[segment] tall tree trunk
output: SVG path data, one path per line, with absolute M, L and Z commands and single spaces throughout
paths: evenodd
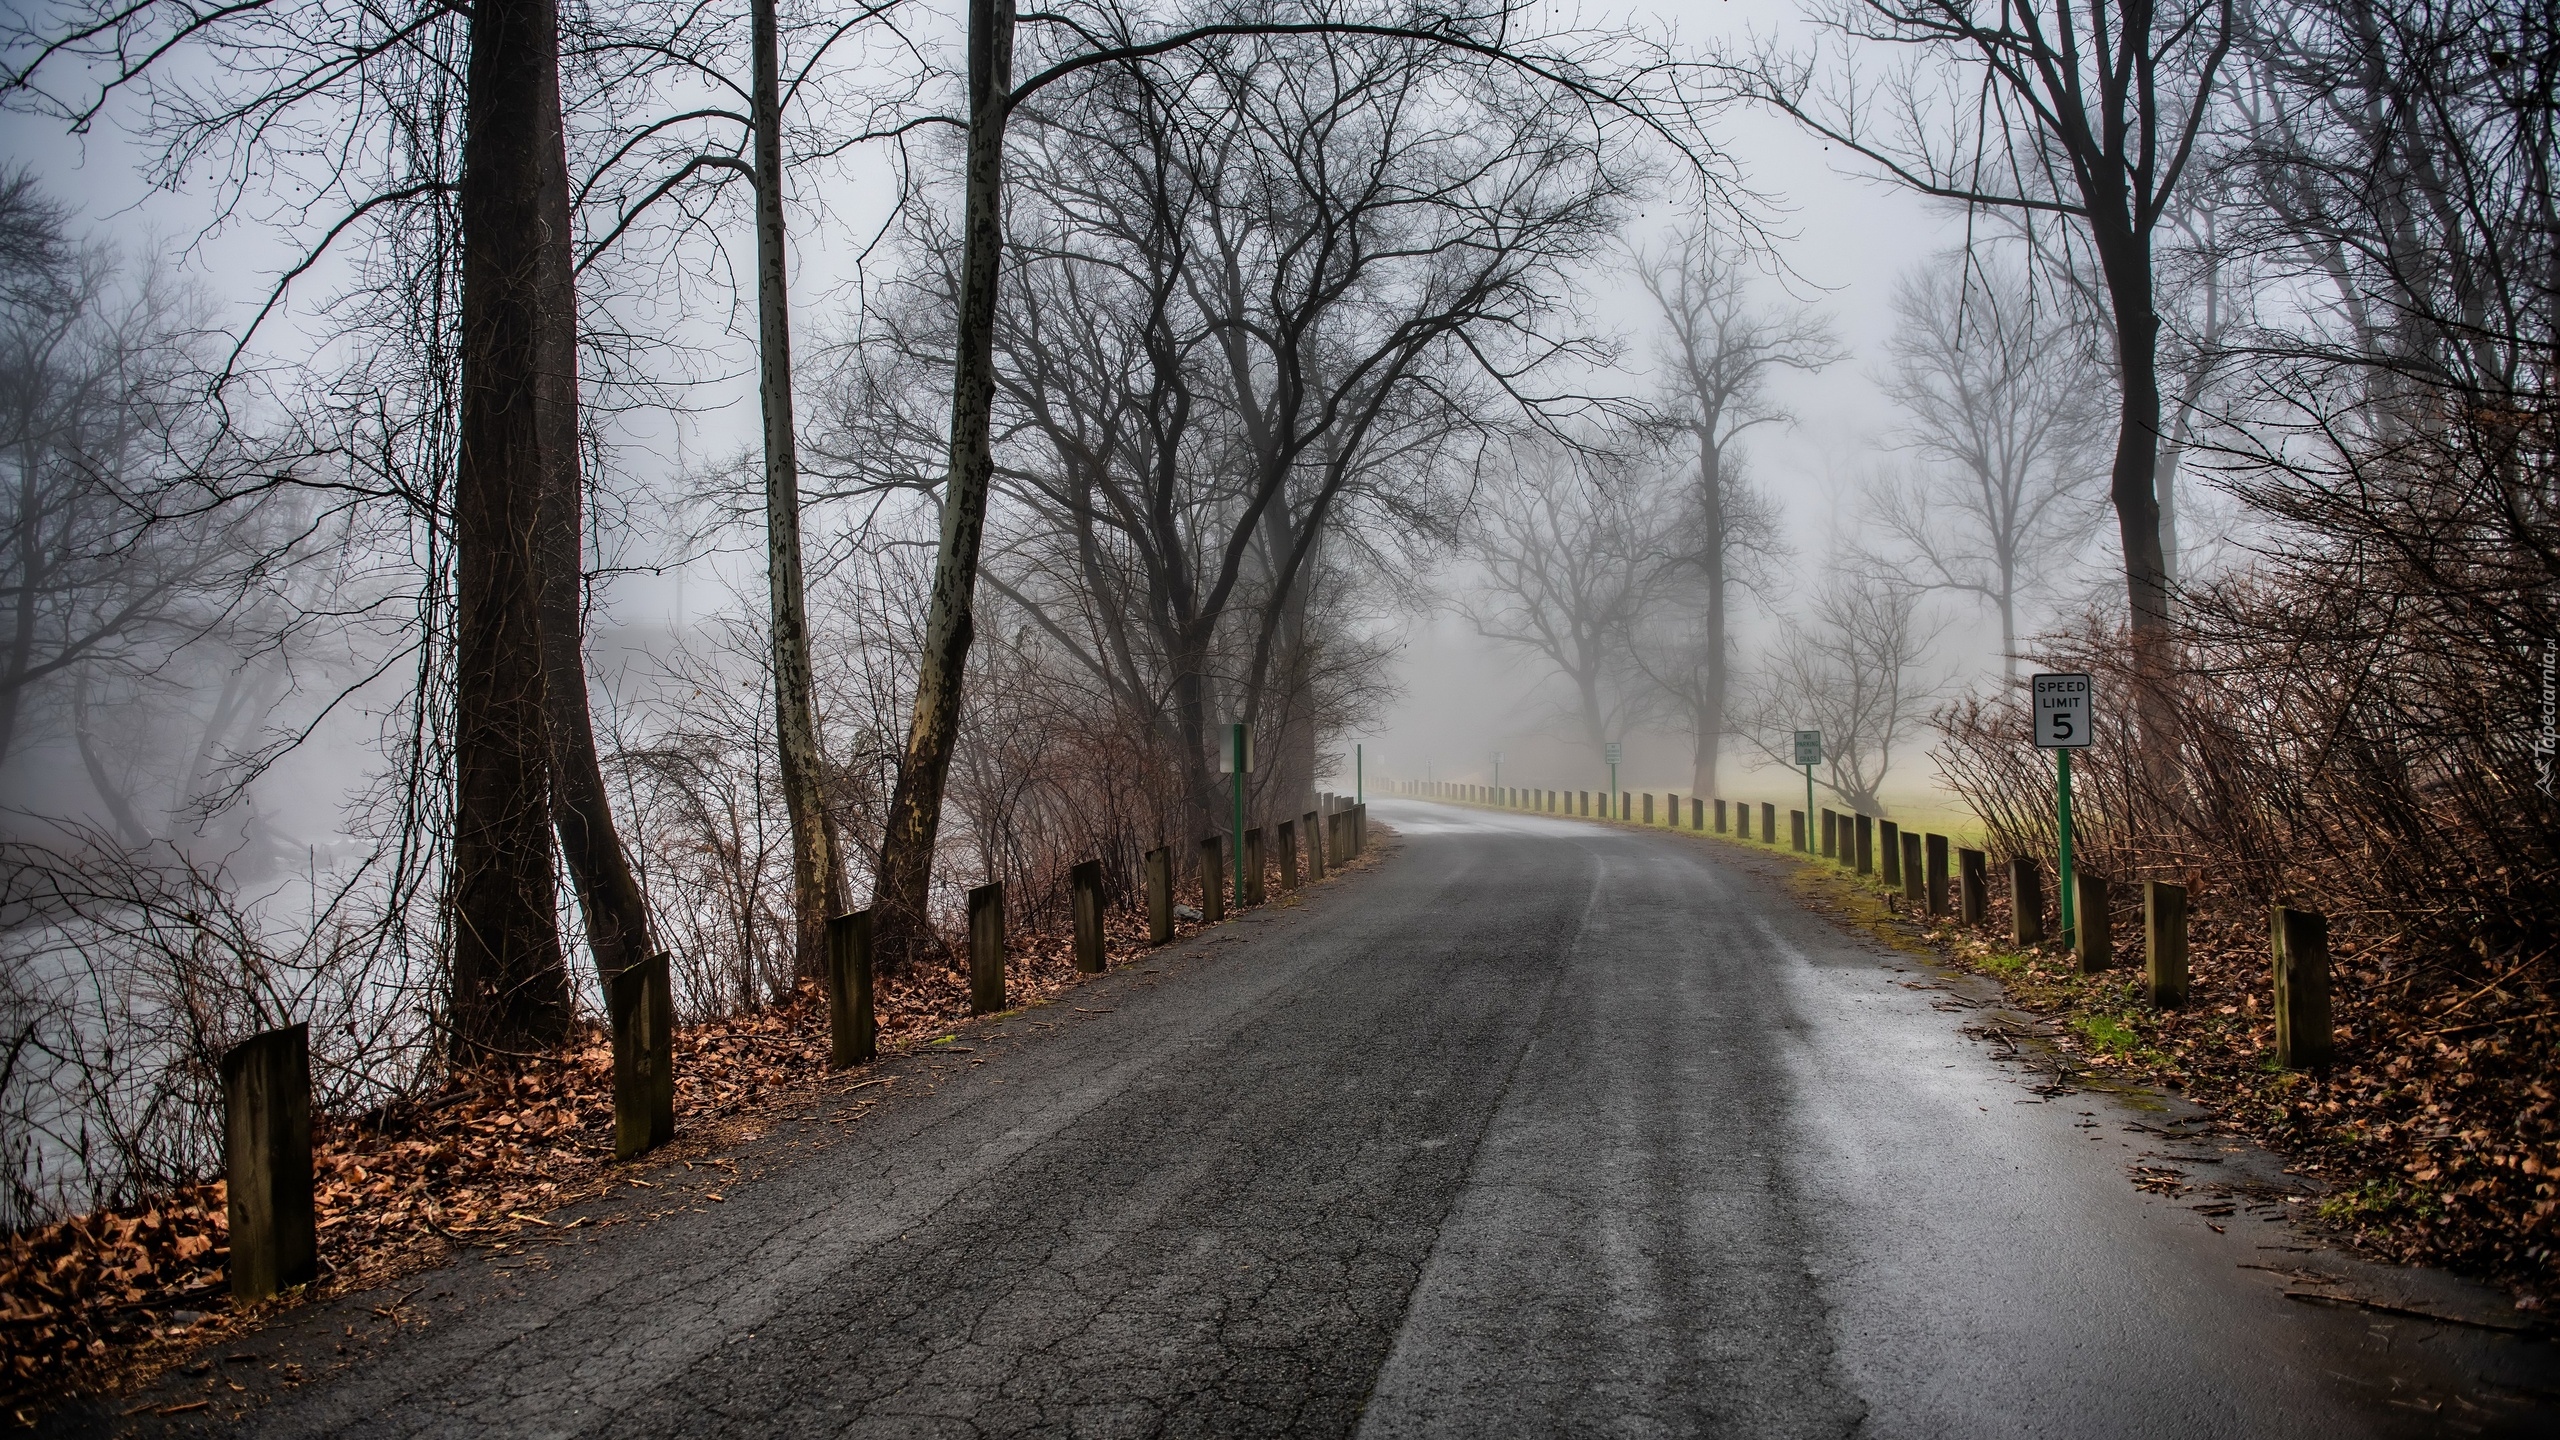
M 608 993 L 620 972 L 648 960 L 651 948 L 645 903 L 619 840 L 594 738 L 583 652 L 583 499 L 577 359 L 578 325 L 569 190 L 555 58 L 537 88 L 533 191 L 510 222 L 524 229 L 533 254 L 535 282 L 528 322 L 536 327 L 535 370 L 530 377 L 541 489 L 535 542 L 539 638 L 551 779 L 552 822 L 576 892 L 600 986 Z M 551 48 L 556 58 L 556 9 Z
M 969 133 L 965 160 L 964 231 L 957 324 L 952 422 L 941 530 L 909 735 L 887 819 L 874 899 L 874 947 L 879 966 L 893 972 L 936 945 L 929 921 L 930 883 L 940 812 L 960 714 L 963 675 L 973 634 L 973 593 L 993 471 L 990 432 L 995 380 L 992 349 L 1002 254 L 1001 173 L 1015 21 L 1014 0 L 970 0 L 968 51 Z
M 2169 596 L 2157 489 L 2161 411 L 2157 366 L 2158 318 L 2154 311 L 2154 279 L 2148 242 L 2123 221 L 2102 225 L 2094 214 L 2092 227 L 2116 318 L 2121 414 L 2109 489 L 2117 518 L 2127 589 L 2137 692 L 2132 698 L 2140 726 L 2144 769 L 2165 798 L 2179 771 L 2173 754 L 2174 722 L 2168 687 L 2174 662 Z
M 1706 583 L 1707 658 L 1702 710 L 1697 719 L 1692 789 L 1694 794 L 1713 798 L 1718 792 L 1721 740 L 1725 725 L 1729 688 L 1726 527 L 1721 486 L 1721 453 L 1711 423 L 1699 431 L 1703 526 L 1707 544 L 1701 561 Z
M 792 832 L 796 973 L 806 977 L 820 973 L 827 919 L 846 908 L 841 853 L 824 793 L 824 773 L 814 703 L 801 538 L 781 160 L 778 31 L 775 0 L 753 0 L 753 114 L 758 288 L 771 644 L 780 779 Z
M 450 879 L 452 1040 L 458 1060 L 538 1048 L 565 1036 L 575 1016 L 557 929 L 536 539 L 546 478 L 542 413 L 546 247 L 567 235 L 547 233 L 544 184 L 562 152 L 557 84 L 557 0 L 482 0 L 472 13 L 464 165 L 458 200 L 464 229 L 462 375 L 454 517 L 456 578 L 455 817 Z

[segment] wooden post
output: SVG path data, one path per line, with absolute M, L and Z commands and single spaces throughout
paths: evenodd
M 231 1292 L 236 1302 L 255 1302 L 311 1280 L 317 1273 L 307 1025 L 297 1024 L 250 1037 L 226 1052 L 219 1064 L 225 1099 L 225 1158 Z
M 2278 1065 L 2292 1070 L 2327 1067 L 2334 1055 L 2334 1037 L 2331 1006 L 2327 920 L 2320 914 L 2276 906 L 2273 913 L 2272 936 L 2277 1055 Z
M 1202 875 L 1202 914 L 1204 923 L 1214 924 L 1223 921 L 1226 897 L 1225 891 L 1224 854 L 1220 836 L 1213 836 L 1203 838 L 1199 845 L 1199 852 Z
M 674 1135 L 671 977 L 668 957 L 662 953 L 639 965 L 627 967 L 614 978 L 608 1000 L 613 1042 L 616 1158 L 625 1160 L 668 1142 Z
M 1366 847 L 1366 809 L 1364 801 L 1351 807 L 1351 828 L 1354 854 L 1364 854 Z
M 980 1015 L 1000 1012 L 1008 1007 L 1004 950 L 1005 936 L 1004 889 L 1002 882 L 992 882 L 969 890 L 967 897 L 971 975 L 970 1001 L 972 1014 Z
M 1103 972 L 1106 968 L 1105 946 L 1103 928 L 1103 883 L 1101 862 L 1097 859 L 1079 863 L 1071 869 L 1070 880 L 1075 937 L 1074 946 L 1075 965 L 1078 971 L 1091 974 Z
M 1898 824 L 1891 821 L 1880 821 L 1878 825 L 1880 846 L 1882 853 L 1882 883 L 1889 889 L 1900 888 L 1903 883 L 1901 856 L 1902 851 Z
M 1651 792 L 1645 792 L 1642 797 L 1642 822 L 1650 827 L 1654 822 L 1655 811 L 1654 796 Z
M 1245 831 L 1243 837 L 1243 851 L 1242 892 L 1238 898 L 1240 907 L 1264 904 L 1265 891 L 1264 859 L 1261 827 L 1253 827 Z
M 2009 863 L 2013 923 L 2012 940 L 2014 946 L 2021 949 L 2043 945 L 2045 936 L 2040 868 L 2031 856 L 2013 856 Z
M 1762 822 L 1761 832 L 1764 843 L 1774 844 L 1777 836 L 1777 807 L 1773 804 L 1764 802 L 1760 807 Z
M 2073 944 L 2083 974 L 2094 974 L 2113 968 L 2114 956 L 2107 903 L 2108 887 L 2103 877 L 2087 869 L 2074 866 L 2075 930 Z
M 2145 958 L 2145 984 L 2153 1004 L 2166 1008 L 2182 1006 L 2188 998 L 2187 891 L 2183 885 L 2154 880 L 2144 884 Z
M 1319 811 L 1309 811 L 1302 818 L 1302 826 L 1306 839 L 1308 878 L 1312 880 L 1321 880 L 1327 872 L 1327 861 Z
M 1714 803 L 1716 833 L 1723 834 L 1728 832 L 1727 800 L 1717 799 Z
M 1855 816 L 1856 873 L 1863 876 L 1874 873 L 1875 848 L 1873 818 L 1861 813 Z
M 1691 830 L 1702 833 L 1705 829 L 1705 800 L 1694 795 L 1691 799 Z
M 1168 942 L 1174 935 L 1171 846 L 1167 845 L 1150 850 L 1145 856 L 1145 885 L 1150 945 L 1160 945 Z
M 1960 920 L 1967 927 L 1977 927 L 1984 923 L 1987 912 L 1987 855 L 1979 849 L 1963 848 L 1957 851 L 1960 883 Z
M 830 1067 L 840 1069 L 874 1059 L 877 1053 L 870 910 L 830 917 L 826 932 L 831 1040 Z
M 1905 899 L 1917 906 L 1925 906 L 1923 839 L 1920 833 L 1905 831 L 1900 834 L 1901 854 L 1901 868 Z
M 1819 812 L 1820 820 L 1821 854 L 1825 859 L 1836 859 L 1839 852 L 1838 813 L 1828 807 L 1821 807 Z
M 1276 831 L 1279 859 L 1281 885 L 1284 892 L 1294 892 L 1300 885 L 1297 845 L 1296 822 L 1284 820 L 1278 823 Z
M 1799 853 L 1807 853 L 1808 847 L 1806 816 L 1802 810 L 1789 809 L 1790 837 L 1792 848 Z
M 1926 903 L 1931 918 L 1944 917 L 1952 913 L 1949 889 L 1949 841 L 1946 836 L 1931 833 L 1924 835 Z

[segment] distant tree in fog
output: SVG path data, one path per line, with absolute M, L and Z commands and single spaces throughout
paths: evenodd
M 223 502 L 211 471 L 238 462 L 237 444 L 218 427 L 199 386 L 200 302 L 159 265 L 129 263 L 111 248 L 74 242 L 65 215 L 22 174 L 0 182 L 0 476 L 0 689 L 0 765 L 38 741 L 72 731 L 120 838 L 139 843 L 161 828 L 137 815 L 96 751 L 92 721 L 101 693 L 167 686 L 188 663 L 182 653 L 235 619 L 275 560 L 270 538 L 254 531 L 249 507 Z
M 2016 678 L 2019 599 L 2041 570 L 2076 554 L 2100 524 L 2107 417 L 2104 369 L 2013 266 L 1961 254 L 1907 275 L 1894 298 L 1897 321 L 1882 386 L 1904 413 L 1893 439 L 1916 463 L 1870 493 L 1869 518 L 1879 535 L 1873 558 L 1918 589 L 1951 591 L 1981 598 L 1997 613 L 2004 676 Z
M 1943 626 L 1927 618 L 1911 588 L 1874 576 L 1845 556 L 1832 564 L 1801 615 L 1790 618 L 1759 677 L 1753 710 L 1752 737 L 1767 756 L 1781 766 L 1793 762 L 1788 733 L 1798 728 L 1820 728 L 1824 737 L 1824 782 L 1851 810 L 1883 814 L 1880 794 L 1894 763 L 1896 748 L 1923 730 L 1943 691 L 1942 678 L 1928 667 L 1927 653 Z
M 1702 228 L 1679 235 L 1662 254 L 1641 259 L 1637 274 L 1663 314 L 1664 405 L 1671 422 L 1693 448 L 1697 468 L 1682 523 L 1680 560 L 1692 573 L 1698 603 L 1678 659 L 1658 667 L 1666 688 L 1685 712 L 1693 737 L 1693 794 L 1713 795 L 1733 678 L 1729 617 L 1732 588 L 1777 544 L 1775 517 L 1744 477 L 1736 444 L 1749 428 L 1789 418 L 1768 396 L 1769 382 L 1783 369 L 1818 371 L 1844 356 L 1829 323 L 1797 305 L 1763 303 L 1756 297 L 1741 253 Z
M 1606 744 L 1639 719 L 1646 691 L 1629 648 L 1635 626 L 1658 596 L 1668 572 L 1662 543 L 1671 512 L 1662 488 L 1638 473 L 1594 474 L 1597 462 L 1549 448 L 1517 450 L 1502 475 L 1487 487 L 1471 546 L 1486 576 L 1467 604 L 1467 612 L 1481 635 L 1541 657 L 1564 682 L 1570 695 L 1565 711 L 1597 762 Z

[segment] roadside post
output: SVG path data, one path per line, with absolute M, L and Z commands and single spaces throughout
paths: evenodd
M 2153 880 L 2144 883 L 2145 953 L 2145 983 L 2153 1004 L 2165 1007 L 2183 1006 L 2188 998 L 2187 891 L 2182 884 Z
M 870 911 L 866 909 L 829 918 L 825 934 L 829 982 L 831 1067 L 839 1069 L 876 1058 L 877 1049 Z
M 2075 945 L 2074 834 L 2073 830 L 2070 752 L 2092 744 L 2095 722 L 2092 676 L 2085 673 L 2039 673 L 2031 678 L 2034 742 L 2038 748 L 2058 750 L 2056 804 L 2059 837 L 2058 874 L 2059 939 L 2065 947 Z
M 230 1253 L 227 1271 L 235 1300 L 252 1303 L 313 1279 L 317 1273 L 307 1025 L 296 1024 L 250 1037 L 226 1052 L 219 1063 L 224 1094 L 224 1149 Z
M 627 1159 L 668 1142 L 674 1135 L 674 1099 L 671 978 L 668 957 L 663 952 L 640 964 L 625 966 L 615 974 L 606 994 L 612 1039 L 616 1159 Z
M 1172 940 L 1174 932 L 1172 889 L 1173 858 L 1171 845 L 1161 845 L 1145 855 L 1145 888 L 1151 945 L 1160 945 Z
M 1082 973 L 1101 973 L 1107 968 L 1102 912 L 1103 904 L 1102 864 L 1098 859 L 1077 863 L 1070 872 L 1075 968 Z
M 970 1007 L 972 1015 L 995 1014 L 1007 1008 L 1007 994 L 1004 946 L 1005 941 L 1004 888 L 1001 880 L 970 889 L 966 894 L 970 959 Z
M 1618 810 L 1618 769 L 1622 756 L 1622 744 L 1616 741 L 1605 742 L 1605 757 L 1610 775 L 1608 814 L 1605 818 L 1615 818 Z
M 1232 724 L 1222 758 L 1222 771 L 1233 775 L 1233 809 L 1232 850 L 1234 870 L 1233 892 L 1239 905 L 1247 904 L 1245 874 L 1245 827 L 1246 777 L 1254 765 L 1251 731 L 1245 723 Z
M 1819 729 L 1803 730 L 1794 731 L 1794 747 L 1796 763 L 1804 768 L 1806 785 L 1806 804 L 1805 813 L 1809 821 L 1815 812 L 1813 767 L 1823 762 L 1822 733 Z M 1798 849 L 1806 848 L 1800 836 Z
M 2272 911 L 2273 984 L 2278 1065 L 2287 1069 L 2316 1069 L 2328 1066 L 2334 1055 L 2334 1029 L 2332 1020 L 2327 919 L 2319 914 L 2278 906 Z

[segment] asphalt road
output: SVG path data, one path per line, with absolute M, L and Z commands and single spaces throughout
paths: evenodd
M 2084 1091 L 2049 1094 L 2027 1061 L 1966 1035 L 1984 996 L 1807 910 L 1783 884 L 1788 862 L 1696 838 L 1383 801 L 1371 813 L 1401 830 L 1386 861 L 966 1036 L 967 1055 L 890 1061 L 890 1099 L 853 1124 L 816 1111 L 737 1150 L 743 1180 L 680 1169 L 724 1199 L 568 1239 L 532 1258 L 476 1256 L 434 1272 L 391 1320 L 377 1295 L 312 1306 L 211 1379 L 175 1377 L 154 1398 L 184 1402 L 226 1375 L 252 1381 L 236 1423 L 226 1403 L 148 1423 L 281 1436 L 1559 1435 L 2253 1437 L 2560 1432 L 2560 1367 L 2540 1341 L 2285 1294 L 2290 1289 L 2500 1321 L 2495 1297 L 2441 1277 L 2368 1268 L 2312 1248 L 2244 1202 L 2298 1186 L 2263 1156 L 2180 1134 L 2180 1111 Z M 2173 1156 L 2242 1192 L 2219 1234 L 2184 1201 L 2137 1191 L 2127 1168 Z M 108 1428 L 101 1411 L 59 1427 Z

